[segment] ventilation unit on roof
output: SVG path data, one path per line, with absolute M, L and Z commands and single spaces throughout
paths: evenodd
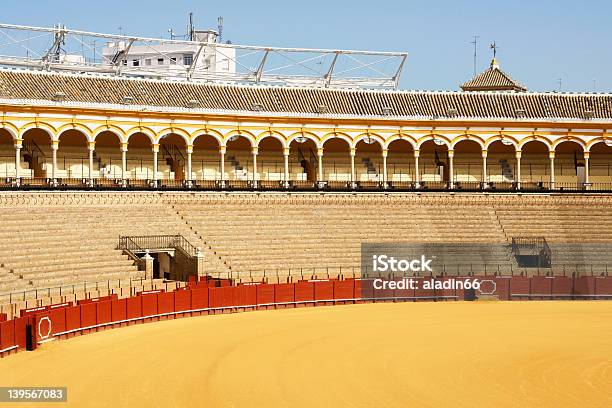
M 121 103 L 127 105 L 133 104 L 134 102 L 134 98 L 131 96 L 124 96 L 122 99 Z
M 193 99 L 188 101 L 187 106 L 189 108 L 196 108 L 200 107 L 200 102 L 197 100 Z
M 383 106 L 382 109 L 382 114 L 386 116 L 390 116 L 393 112 L 393 110 L 392 108 L 387 106 Z
M 262 104 L 260 103 L 253 103 L 251 106 L 251 110 L 259 112 L 264 110 L 264 108 Z
M 328 110 L 327 106 L 322 104 L 318 105 L 317 104 L 316 112 L 320 114 L 323 114 L 327 112 Z
M 526 111 L 523 109 L 516 109 L 515 112 L 516 117 L 519 118 L 525 118 L 526 116 Z
M 455 108 L 448 108 L 447 111 L 447 116 L 450 117 L 454 117 L 458 116 L 458 110 Z
M 52 97 L 53 100 L 56 101 L 62 101 L 66 99 L 66 94 L 63 92 L 55 92 Z

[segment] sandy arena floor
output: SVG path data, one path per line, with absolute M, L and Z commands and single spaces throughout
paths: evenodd
M 25 352 L 0 360 L 0 386 L 68 386 L 69 406 L 84 407 L 471 407 L 612 407 L 612 302 L 595 302 L 472 302 L 377 304 L 266 311 L 182 319 L 129 327 L 46 344 L 35 353 Z

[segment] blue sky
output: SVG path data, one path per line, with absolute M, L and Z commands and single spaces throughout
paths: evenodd
M 498 58 L 502 69 L 534 91 L 558 90 L 560 77 L 563 91 L 612 92 L 612 23 L 612 3 L 605 1 L 470 1 L 433 0 L 428 2 L 404 1 L 333 1 L 311 0 L 294 2 L 286 1 L 163 1 L 159 0 L 135 1 L 2 0 L 0 21 L 5 23 L 48 26 L 61 22 L 72 28 L 92 31 L 118 33 L 118 26 L 129 34 L 151 36 L 167 35 L 168 27 L 183 33 L 189 11 L 194 11 L 196 24 L 200 28 L 216 28 L 218 15 L 225 19 L 224 38 L 240 44 L 300 47 L 406 51 L 410 54 L 401 85 L 405 89 L 457 90 L 460 84 L 472 76 L 473 64 L 471 39 L 474 34 L 480 35 L 478 50 L 478 71 L 485 70 L 491 59 L 490 43 L 496 41 L 499 47 Z

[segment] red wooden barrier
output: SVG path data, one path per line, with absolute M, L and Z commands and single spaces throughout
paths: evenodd
M 295 286 L 295 302 L 299 302 L 312 301 L 314 300 L 314 283 L 305 281 L 301 281 L 294 284 Z
M 497 295 L 500 300 L 510 300 L 510 278 L 497 277 L 494 279 L 495 285 L 495 293 L 492 295 Z
M 572 278 L 568 277 L 555 277 L 552 281 L 551 285 L 552 289 L 551 290 L 553 295 L 557 295 L 555 297 L 571 296 L 572 292 Z
M 111 301 L 111 317 L 113 322 L 123 321 L 127 319 L 127 299 L 122 299 L 116 300 Z
M 52 334 L 62 333 L 66 331 L 66 308 L 62 308 L 58 309 L 52 310 L 48 312 L 48 316 L 51 322 L 51 330 Z
M 521 295 L 527 298 L 530 293 L 530 278 L 526 277 L 512 277 L 510 281 L 510 294 L 512 298 L 512 296 Z
M 609 278 L 595 278 L 595 290 L 596 288 L 595 294 L 600 296 L 604 295 L 607 296 L 611 296 L 612 294 L 612 277 L 607 277 Z
M 334 281 L 315 281 L 314 284 L 314 294 L 315 300 L 319 301 L 324 300 L 333 300 L 334 296 L 334 290 L 333 292 L 334 285 Z
M 101 325 L 102 324 L 106 324 L 112 322 L 112 300 L 106 300 L 104 301 L 99 301 L 97 304 L 97 324 Z
M 141 296 L 137 297 L 127 298 L 127 305 L 126 303 L 127 311 L 127 319 L 134 319 L 142 317 L 142 309 Z
M 553 278 L 539 276 L 535 276 L 531 278 L 530 286 L 530 290 L 531 298 L 536 298 L 541 296 L 543 298 L 549 298 L 552 293 L 552 284 Z
M 174 303 L 175 295 L 172 291 L 167 293 L 161 293 L 157 295 L 158 305 L 158 313 L 161 314 L 171 313 L 175 311 L 175 307 Z
M 8 348 L 12 347 L 16 345 L 15 334 L 15 320 L 11 320 L 0 323 L 0 350 L 4 350 Z
M 60 308 L 68 307 L 73 305 L 73 303 L 71 302 L 66 302 L 64 303 L 51 305 L 26 309 L 21 309 L 20 312 L 20 316 L 22 317 L 26 316 L 33 315 L 55 309 Z
M 81 322 L 81 306 L 70 306 L 72 307 L 67 307 L 65 311 L 66 315 L 66 330 L 69 331 L 78 329 L 82 327 Z
M 107 296 L 92 298 L 79 300 L 77 303 L 79 305 L 83 304 L 99 302 L 106 301 L 111 301 L 119 299 L 117 294 L 112 294 Z
M 458 289 L 457 288 L 457 280 L 451 277 L 439 277 L 441 278 L 436 278 L 436 282 L 440 282 L 441 289 L 435 290 L 435 295 L 441 297 L 450 297 L 457 296 Z M 480 278 L 476 278 L 480 280 Z
M 573 294 L 578 296 L 587 298 L 595 295 L 595 277 L 579 277 L 574 279 L 574 287 Z
M 81 327 L 85 327 L 94 326 L 97 324 L 97 303 L 90 303 L 84 304 L 79 306 L 81 310 Z
M 274 303 L 290 303 L 295 301 L 295 285 L 291 283 L 285 283 L 274 285 Z
M 175 311 L 177 312 L 190 310 L 191 306 L 191 298 L 192 290 L 180 290 L 174 292 L 175 298 Z
M 4 322 L 7 321 L 7 314 L 5 313 L 0 313 L 0 322 Z
M 144 294 L 140 296 L 142 303 L 142 315 L 143 317 L 147 316 L 151 316 L 157 314 L 157 301 L 158 293 L 153 293 L 151 294 Z
M 240 305 L 245 306 L 253 306 L 257 304 L 257 285 L 242 285 L 238 286 L 240 293 Z
M 430 277 L 424 278 L 417 277 L 415 280 L 415 293 L 414 295 L 417 300 L 422 299 L 426 300 L 436 295 L 432 287 L 432 283 L 436 281 Z
M 210 287 L 208 290 L 208 295 L 209 297 L 208 302 L 210 308 L 219 308 L 228 306 L 232 306 L 233 296 L 232 288 L 226 287 Z
M 209 288 L 198 288 L 191 291 L 191 309 L 195 310 L 200 309 L 204 309 L 209 307 Z
M 256 286 L 256 301 L 257 305 L 270 304 L 274 303 L 274 285 L 270 284 L 262 284 Z

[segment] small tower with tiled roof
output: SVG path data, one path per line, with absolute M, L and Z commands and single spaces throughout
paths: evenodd
M 527 88 L 500 69 L 499 64 L 496 58 L 496 45 L 491 45 L 494 50 L 494 55 L 489 68 L 485 71 L 477 75 L 472 79 L 461 85 L 461 89 L 464 91 L 505 91 L 526 92 Z

